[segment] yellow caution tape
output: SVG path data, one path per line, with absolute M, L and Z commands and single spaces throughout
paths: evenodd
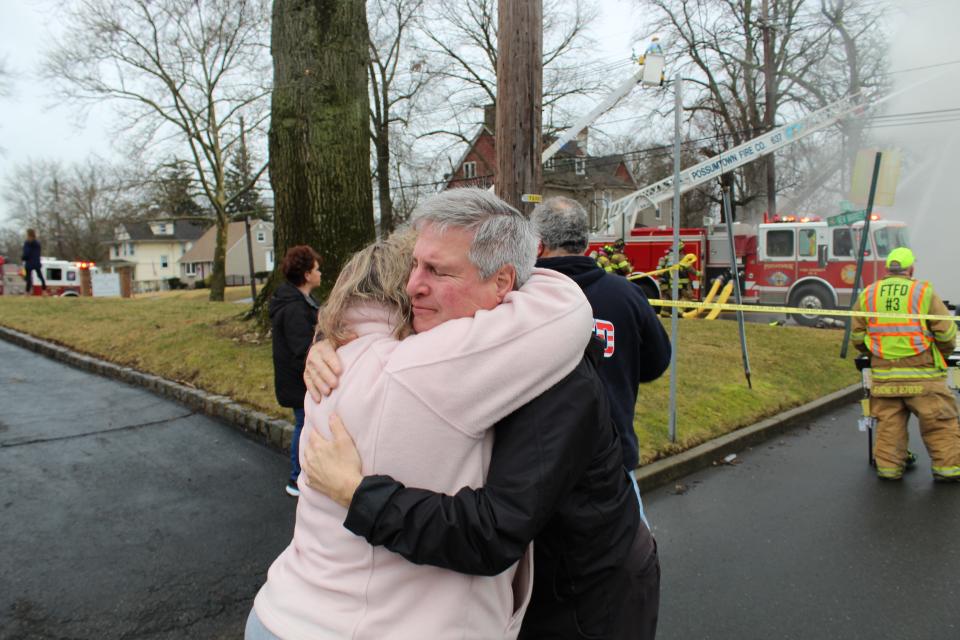
M 702 309 L 718 309 L 722 311 L 742 311 L 746 312 L 811 315 L 851 317 L 872 317 L 937 320 L 960 321 L 960 317 L 942 315 L 874 312 L 843 310 L 845 309 L 822 309 L 768 306 L 751 304 L 744 304 L 701 302 L 682 300 L 675 301 L 671 300 L 649 299 L 651 305 L 661 307 L 677 307 L 683 309 L 697 308 Z

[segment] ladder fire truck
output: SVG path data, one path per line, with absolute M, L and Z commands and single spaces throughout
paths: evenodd
M 773 216 L 774 220 L 757 225 L 734 223 L 733 229 L 736 264 L 741 276 L 742 297 L 745 302 L 819 309 L 849 306 L 863 221 L 836 227 L 818 219 Z M 675 187 L 673 175 L 611 203 L 597 230 L 592 235 L 588 253 L 622 240 L 623 251 L 635 271 L 630 277 L 651 298 L 660 298 L 658 282 L 646 273 L 656 270 L 659 259 L 672 247 L 672 227 L 634 227 L 638 211 L 672 199 Z M 889 95 L 867 102 L 856 96 L 848 96 L 798 120 L 765 133 L 681 172 L 678 189 L 681 194 L 849 117 L 861 117 L 893 96 Z M 726 227 L 681 228 L 682 254 L 694 254 L 702 277 L 693 280 L 695 299 L 701 299 L 706 286 L 716 278 L 729 276 L 732 264 Z M 862 277 L 865 286 L 881 276 L 883 263 L 891 249 L 909 244 L 905 223 L 872 218 Z M 565 133 L 542 154 L 545 162 L 566 142 L 627 93 L 641 80 L 650 85 L 643 68 Z M 659 79 L 663 59 L 648 56 L 647 73 Z M 794 314 L 795 321 L 813 327 L 818 321 L 818 316 Z

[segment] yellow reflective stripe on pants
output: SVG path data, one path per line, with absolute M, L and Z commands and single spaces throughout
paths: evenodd
M 877 475 L 883 478 L 894 479 L 898 479 L 902 477 L 903 473 L 903 467 L 882 467 L 878 466 L 876 469 Z
M 943 370 L 933 369 L 891 368 L 893 369 L 873 369 L 872 376 L 874 380 L 907 380 L 930 379 L 945 378 L 947 373 Z
M 947 478 L 960 478 L 960 466 L 956 466 L 942 467 L 932 466 L 932 472 L 936 475 Z

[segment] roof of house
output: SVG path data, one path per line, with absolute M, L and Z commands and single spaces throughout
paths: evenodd
M 543 171 L 543 178 L 545 185 L 568 187 L 585 186 L 636 189 L 638 185 L 633 180 L 627 181 L 616 175 L 616 171 L 624 161 L 622 155 L 615 154 L 606 156 L 584 158 L 584 173 L 577 174 L 572 160 L 568 160 L 558 166 L 561 170 Z
M 216 243 L 216 225 L 207 230 L 179 260 L 181 264 L 189 263 L 212 262 Z M 235 244 L 245 237 L 245 223 L 241 221 L 228 223 L 227 232 L 226 252 L 230 250 Z M 259 224 L 266 224 L 272 227 L 272 223 L 260 220 L 251 220 L 251 229 Z
M 129 221 L 120 223 L 128 233 L 131 241 L 143 242 L 148 241 L 168 242 L 173 241 L 194 241 L 201 237 L 209 224 L 199 220 L 174 219 L 160 221 Z M 166 222 L 173 223 L 173 234 L 155 234 L 151 228 L 151 223 Z

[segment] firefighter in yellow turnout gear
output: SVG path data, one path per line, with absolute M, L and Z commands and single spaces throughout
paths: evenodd
M 678 278 L 678 299 L 690 301 L 694 299 L 691 277 L 699 278 L 700 273 L 692 263 L 688 265 L 681 262 L 681 266 L 676 269 L 663 273 L 659 277 L 659 284 L 662 298 L 668 300 L 672 298 L 672 278 Z M 657 269 L 665 269 L 672 264 L 672 249 L 667 249 L 657 264 Z M 660 313 L 663 317 L 671 315 L 670 307 L 661 307 Z M 680 241 L 679 246 L 680 253 L 684 248 L 684 244 Z
M 960 425 L 956 401 L 946 383 L 947 357 L 953 352 L 956 342 L 956 323 L 948 320 L 933 321 L 879 316 L 852 318 L 852 340 L 857 349 L 871 356 L 872 381 L 870 415 L 877 420 L 874 454 L 878 477 L 895 481 L 902 477 L 907 459 L 908 422 L 911 412 L 918 417 L 922 437 L 931 459 L 933 476 L 935 481 L 960 481 Z M 949 315 L 949 311 L 928 282 L 913 279 L 915 257 L 908 248 L 893 249 L 886 261 L 888 275 L 865 289 L 853 309 L 874 312 Z

